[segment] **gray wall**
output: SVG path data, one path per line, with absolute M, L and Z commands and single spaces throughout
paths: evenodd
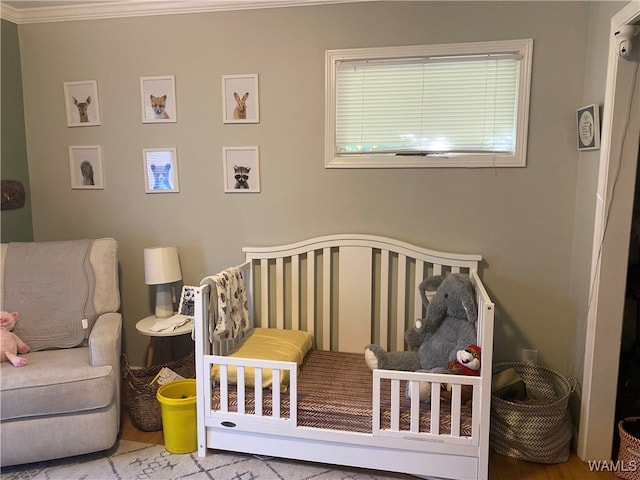
M 29 197 L 29 183 L 23 102 L 18 29 L 16 25 L 4 20 L 0 20 L 0 57 L 2 77 L 0 84 L 0 159 L 1 165 L 0 174 L 1 180 L 17 180 L 23 183 L 26 194 L 25 206 L 19 209 L 2 211 L 0 218 L 0 238 L 1 242 L 20 241 L 33 241 L 33 232 L 31 216 L 31 205 Z
M 583 375 L 587 316 L 589 300 L 589 287 L 591 279 L 591 261 L 593 237 L 600 150 L 580 152 L 577 159 L 578 171 L 576 194 L 576 213 L 574 221 L 572 273 L 571 277 L 570 296 L 577 306 L 576 345 L 573 351 L 569 374 L 580 380 Z M 627 2 L 591 2 L 590 9 L 589 35 L 587 41 L 587 47 L 584 88 L 583 93 L 583 105 L 594 104 L 604 105 L 607 60 L 609 48 L 610 18 L 624 7 Z M 573 410 L 576 420 L 579 415 L 579 405 L 574 401 Z
M 571 289 L 574 263 L 583 261 L 573 257 L 579 160 L 575 137 L 575 109 L 583 105 L 591 6 L 588 2 L 384 2 L 374 3 L 23 25 L 19 27 L 35 240 L 112 236 L 119 240 L 126 350 L 134 364 L 142 364 L 147 340 L 135 331 L 135 322 L 152 312 L 142 267 L 144 246 L 177 244 L 181 255 L 184 280 L 187 285 L 242 259 L 241 246 L 295 241 L 313 235 L 350 231 L 388 235 L 436 249 L 483 254 L 485 260 L 483 276 L 497 304 L 496 361 L 519 359 L 521 348 L 538 348 L 541 362 L 561 371 L 569 370 L 577 334 L 578 314 L 585 309 Z M 496 40 L 534 38 L 528 167 L 516 169 L 443 169 L 325 170 L 323 155 L 324 97 L 324 50 L 339 48 Z M 222 124 L 221 74 L 256 73 L 260 75 L 260 125 L 226 125 Z M 222 146 L 259 145 L 262 193 L 240 195 L 223 193 Z M 178 124 L 141 124 L 139 76 L 176 75 Z M 181 193 L 158 195 L 144 194 L 142 148 L 177 147 Z M 63 81 L 97 80 L 102 113 L 102 126 L 71 128 L 66 127 Z M 68 145 L 99 144 L 103 146 L 105 189 L 100 191 L 70 190 Z M 593 68 L 604 71 L 605 64 Z

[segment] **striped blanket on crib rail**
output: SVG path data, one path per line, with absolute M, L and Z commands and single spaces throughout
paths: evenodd
M 209 328 L 210 340 L 217 341 L 233 339 L 241 333 L 245 332 L 250 328 L 246 289 L 243 273 L 238 265 L 227 269 L 215 275 L 206 277 L 201 281 L 201 285 L 209 284 L 212 298 L 210 303 L 209 322 Z

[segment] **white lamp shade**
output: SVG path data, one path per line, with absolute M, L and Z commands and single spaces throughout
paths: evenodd
M 176 282 L 182 279 L 177 247 L 150 247 L 144 249 L 145 284 L 150 285 L 156 285 Z

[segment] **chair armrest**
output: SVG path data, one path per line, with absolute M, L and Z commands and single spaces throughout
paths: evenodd
M 89 361 L 92 366 L 99 366 L 110 365 L 119 370 L 121 350 L 121 341 L 122 319 L 120 312 L 102 314 L 97 320 L 90 334 L 88 343 L 89 347 Z

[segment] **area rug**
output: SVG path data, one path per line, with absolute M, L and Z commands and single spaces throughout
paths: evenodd
M 414 477 L 300 462 L 225 452 L 213 452 L 204 458 L 199 458 L 196 453 L 178 455 L 169 452 L 162 446 L 122 440 L 110 451 L 69 458 L 1 468 L 0 480 L 176 480 L 181 479 L 198 480 L 202 479 L 223 480 L 366 480 L 410 479 Z

